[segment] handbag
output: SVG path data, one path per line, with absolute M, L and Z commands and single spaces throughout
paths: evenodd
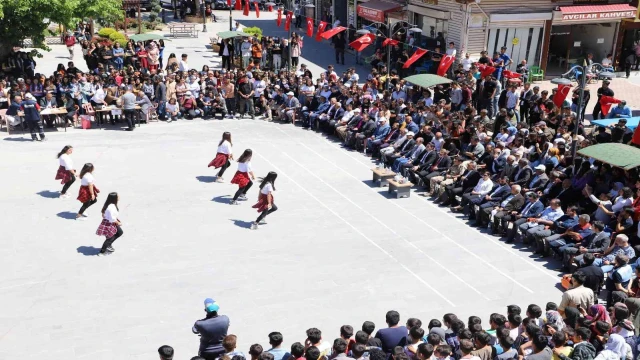
M 80 115 L 82 129 L 91 129 L 91 116 L 87 115 Z

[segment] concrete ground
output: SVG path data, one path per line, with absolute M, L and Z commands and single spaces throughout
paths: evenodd
M 0 173 L 5 185 L 0 197 L 4 209 L 0 224 L 3 234 L 0 254 L 0 359 L 152 359 L 161 344 L 174 345 L 177 359 L 187 359 L 197 354 L 198 338 L 189 331 L 194 321 L 203 316 L 203 298 L 214 297 L 231 320 L 230 333 L 238 334 L 239 349 L 246 352 L 252 343 L 268 344 L 267 333 L 277 330 L 283 332 L 286 346 L 305 339 L 304 331 L 311 326 L 320 328 L 329 342 L 337 336 L 340 325 L 350 324 L 358 329 L 364 320 L 372 320 L 381 328 L 386 310 L 398 309 L 404 322 L 409 316 L 427 321 L 452 311 L 463 318 L 479 314 L 487 324 L 490 312 L 505 312 L 506 305 L 559 302 L 558 274 L 523 251 L 467 226 L 460 219 L 415 194 L 406 199 L 390 199 L 385 188 L 371 187 L 371 161 L 316 134 L 288 125 L 247 120 L 201 120 L 146 124 L 130 133 L 114 128 L 48 133 L 48 143 L 30 143 L 28 134 L 0 134 L 0 152 L 4 157 Z M 276 202 L 280 210 L 268 217 L 268 224 L 255 231 L 247 229 L 258 213 L 251 207 L 257 197 L 257 183 L 248 194 L 250 200 L 234 207 L 227 203 L 237 187 L 213 182 L 215 171 L 207 167 L 223 131 L 232 131 L 236 157 L 247 147 L 254 150 L 252 165 L 258 177 L 277 170 Z M 58 199 L 61 184 L 53 178 L 58 165 L 55 154 L 65 145 L 73 144 L 75 168 L 89 161 L 95 165 L 96 184 L 101 190 L 98 203 L 87 211 L 87 221 L 72 220 L 81 205 L 75 198 L 80 183 L 71 186 L 72 199 Z M 95 256 L 104 239 L 95 235 L 104 198 L 111 191 L 119 192 L 124 236 L 115 243 L 116 253 L 107 258 Z M 189 52 L 192 66 L 215 65 L 218 59 L 205 47 L 207 37 L 169 42 L 168 52 Z M 56 46 L 38 62 L 38 71 L 52 72 L 67 50 Z M 234 162 L 224 178 L 230 179 L 237 168 Z M 327 65 L 303 60 L 318 69 Z

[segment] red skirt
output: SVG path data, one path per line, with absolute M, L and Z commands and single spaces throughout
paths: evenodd
M 56 174 L 55 180 L 61 180 L 61 184 L 65 184 L 70 181 L 73 177 L 74 176 L 70 171 L 66 170 L 64 166 L 59 166 L 59 167 Z
M 237 171 L 231 181 L 232 184 L 237 184 L 241 188 L 245 187 L 250 181 L 250 179 L 248 173 L 246 172 Z
M 89 186 L 81 186 L 79 190 L 79 194 L 77 198 L 81 203 L 84 203 L 91 200 L 91 195 L 92 195 L 90 191 Z M 95 185 L 93 186 L 95 197 L 97 197 L 97 195 L 100 191 Z
M 268 210 L 269 201 L 268 200 L 268 196 L 272 197 L 271 198 L 271 203 L 273 203 L 273 196 L 271 195 L 265 195 L 261 193 L 259 195 L 258 201 L 254 206 L 253 204 L 252 208 L 256 208 L 258 212 L 262 212 L 266 210 Z
M 208 164 L 208 167 L 220 168 L 221 167 L 228 161 L 229 156 L 230 155 L 221 153 L 217 153 L 215 158 Z
M 105 236 L 106 238 L 110 238 L 114 236 L 115 235 L 117 231 L 117 227 L 115 223 L 110 223 L 107 219 L 103 219 L 98 228 L 96 232 L 96 235 L 101 236 Z

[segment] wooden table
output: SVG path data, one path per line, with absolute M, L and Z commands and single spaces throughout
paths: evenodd
M 168 25 L 170 31 L 170 35 L 175 38 L 179 36 L 198 37 L 198 32 L 196 29 L 196 24 L 190 23 L 185 23 L 169 22 Z
M 388 183 L 386 182 L 390 179 L 393 179 L 396 174 L 392 171 L 388 169 L 384 168 L 380 168 L 376 167 L 377 168 L 372 168 L 373 176 L 373 183 L 379 187 L 383 187 L 387 185 Z
M 406 197 L 410 197 L 410 191 L 413 185 L 411 182 L 407 181 L 403 183 L 398 182 L 393 179 L 389 179 L 388 182 L 389 186 L 388 193 L 391 194 L 395 193 L 396 197 L 397 198 Z
M 103 116 L 107 113 L 111 112 L 114 110 L 118 110 L 120 111 L 119 115 L 124 117 L 123 109 L 124 108 L 111 105 L 109 106 L 105 106 L 99 109 L 94 109 L 95 113 L 96 111 L 96 115 L 99 113 L 104 113 Z M 136 124 L 136 119 L 137 121 L 137 126 L 140 127 L 140 118 L 137 113 L 134 122 L 134 127 Z M 96 121 L 98 124 L 99 128 L 101 128 L 101 122 L 97 119 L 97 115 L 96 117 Z M 137 105 L 136 104 L 135 109 L 136 111 L 140 111 L 141 107 Z
M 51 115 L 55 116 L 55 120 L 56 126 L 59 118 L 60 120 L 60 115 L 64 115 L 68 114 L 68 111 L 64 108 L 48 108 L 46 109 L 42 109 L 40 113 L 41 116 L 46 115 Z M 67 129 L 66 123 L 65 121 L 61 121 L 65 131 L 66 133 Z

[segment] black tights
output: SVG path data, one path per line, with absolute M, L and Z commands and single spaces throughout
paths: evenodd
M 123 231 L 119 225 L 116 225 L 117 229 L 117 231 L 115 235 L 110 238 L 106 239 L 102 247 L 100 252 L 103 253 L 107 251 L 107 248 L 111 246 L 117 239 L 123 235 Z
M 72 174 L 71 180 L 64 184 L 63 188 L 62 189 L 61 194 L 65 195 L 70 186 L 74 183 L 76 179 L 74 175 Z
M 256 221 L 256 223 L 258 223 L 263 220 L 266 216 L 278 210 L 277 206 L 276 205 L 272 203 L 271 208 L 271 209 L 263 211 L 259 216 Z
M 253 182 L 251 181 L 249 181 L 246 186 L 239 188 L 235 194 L 233 199 L 234 201 L 237 200 L 240 195 L 246 195 L 247 191 L 250 189 L 253 184 Z
M 97 197 L 96 199 L 90 200 L 82 204 L 82 206 L 79 211 L 78 214 L 82 215 L 89 207 L 93 205 L 97 202 Z
M 227 168 L 230 166 L 230 163 L 228 159 L 225 164 L 221 167 L 217 175 L 217 177 L 222 177 Z

